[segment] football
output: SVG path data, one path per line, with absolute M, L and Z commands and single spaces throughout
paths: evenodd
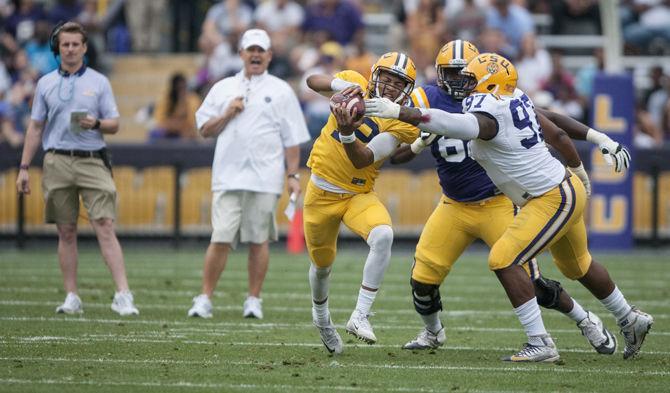
M 357 121 L 364 116 L 365 110 L 365 105 L 363 97 L 359 95 L 345 95 L 337 93 L 332 96 L 330 100 L 330 104 L 331 112 L 338 105 L 343 102 L 346 104 L 346 108 L 347 108 L 351 114 L 356 107 L 357 113 L 355 120 Z

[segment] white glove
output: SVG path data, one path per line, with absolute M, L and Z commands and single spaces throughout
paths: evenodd
M 394 119 L 398 119 L 400 110 L 400 105 L 391 101 L 387 98 L 374 98 L 372 99 L 365 100 L 365 115 L 369 117 L 374 117 Z
M 631 159 L 630 153 L 628 151 L 623 145 L 613 140 L 605 134 L 597 131 L 593 129 L 589 129 L 587 132 L 586 139 L 592 143 L 597 144 L 605 160 L 608 165 L 615 165 L 615 172 L 621 172 L 624 170 L 629 168 Z
M 574 168 L 570 167 L 569 168 L 582 182 L 584 186 L 587 196 L 588 198 L 591 194 L 591 187 L 589 178 L 587 173 L 585 169 L 584 168 L 583 163 L 579 163 L 581 164 L 579 166 Z
M 410 146 L 411 151 L 416 155 L 417 155 L 427 147 L 433 143 L 440 135 L 432 134 L 421 130 L 421 134 Z
M 599 145 L 601 152 L 604 156 L 604 158 L 608 165 L 612 165 L 614 164 L 616 172 L 621 172 L 624 170 L 629 168 L 631 159 L 630 153 L 628 151 L 623 145 L 610 139 L 609 141 Z

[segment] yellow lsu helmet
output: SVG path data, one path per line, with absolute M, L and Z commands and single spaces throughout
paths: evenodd
M 463 89 L 467 79 L 459 73 L 467 64 L 479 54 L 479 51 L 475 45 L 468 41 L 462 40 L 453 40 L 444 45 L 440 50 L 436 58 L 435 65 L 437 76 L 437 84 L 455 99 L 460 100 L 464 99 L 468 93 Z
M 416 78 L 416 67 L 413 61 L 406 54 L 399 52 L 390 52 L 381 56 L 371 68 L 371 75 L 368 84 L 367 93 L 369 97 L 382 97 L 386 89 L 390 88 L 396 90 L 400 90 L 393 102 L 402 104 L 409 98 L 412 91 L 413 91 Z M 405 83 L 405 87 L 401 89 L 386 82 L 381 80 L 380 77 L 383 71 L 394 75 L 402 79 Z
M 470 92 L 488 93 L 501 96 L 512 95 L 516 88 L 518 76 L 515 66 L 508 60 L 502 56 L 495 53 L 484 53 L 475 57 L 460 73 L 467 77 L 466 90 Z

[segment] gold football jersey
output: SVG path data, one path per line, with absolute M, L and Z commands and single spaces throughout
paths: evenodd
M 314 143 L 307 165 L 314 174 L 343 189 L 356 193 L 368 192 L 372 190 L 383 160 L 378 161 L 364 168 L 356 169 L 349 159 L 340 141 L 335 116 L 331 113 L 319 136 Z M 393 119 L 384 119 L 373 117 L 365 117 L 364 122 L 355 132 L 357 139 L 367 145 L 375 136 L 383 132 L 388 132 L 395 136 L 400 142 L 411 143 L 419 136 L 418 128 L 409 124 Z M 346 70 L 336 74 L 335 77 L 358 84 L 365 91 L 368 81 L 356 71 Z

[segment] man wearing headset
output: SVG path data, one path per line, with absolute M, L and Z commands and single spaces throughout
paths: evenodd
M 87 49 L 87 35 L 81 25 L 73 22 L 67 22 L 55 28 L 50 38 L 50 46 L 60 65 L 58 69 L 43 76 L 37 84 L 16 185 L 19 193 L 29 194 L 31 190 L 28 168 L 41 141 L 45 153 L 43 165 L 42 187 L 44 192 L 46 223 L 56 223 L 58 235 L 58 256 L 67 295 L 63 304 L 56 309 L 57 313 L 75 314 L 83 312 L 82 302 L 77 294 L 77 224 L 80 196 L 87 210 L 90 222 L 96 232 L 102 255 L 116 284 L 116 290 L 111 308 L 121 315 L 139 315 L 127 282 L 123 253 L 114 230 L 116 190 L 111 174 L 111 165 L 106 150 L 103 134 L 116 134 L 119 126 L 119 115 L 109 81 L 105 76 L 86 66 L 84 56 Z

